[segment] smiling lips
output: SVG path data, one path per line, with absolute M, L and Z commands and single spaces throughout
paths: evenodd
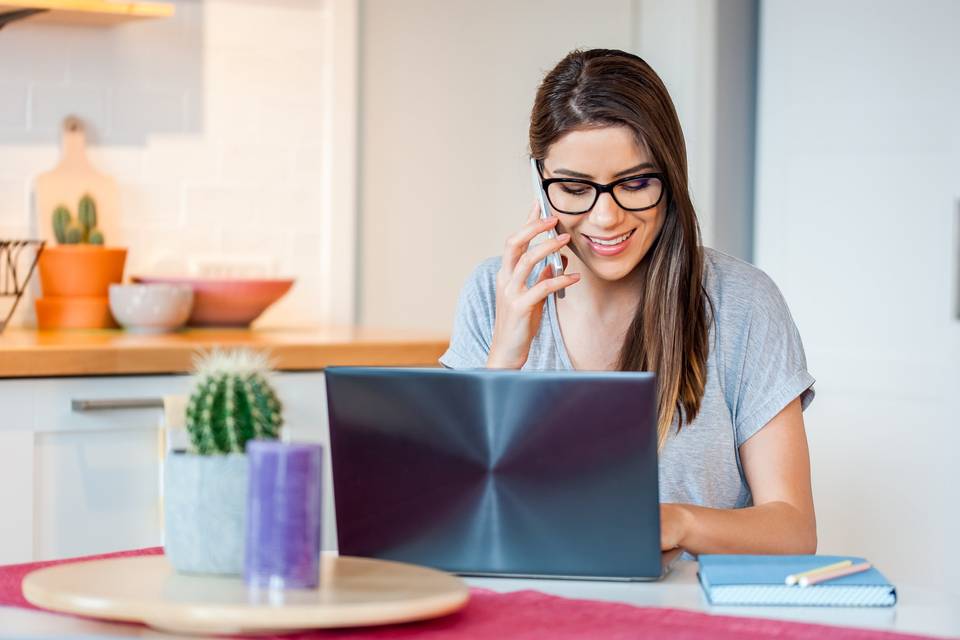
M 607 239 L 594 237 L 583 234 L 594 253 L 603 256 L 612 256 L 621 253 L 628 245 L 630 240 L 636 229 L 621 235 Z

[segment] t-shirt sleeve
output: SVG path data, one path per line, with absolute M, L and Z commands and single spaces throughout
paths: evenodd
M 456 369 L 485 367 L 490 349 L 492 338 L 495 308 L 496 273 L 499 268 L 499 259 L 490 259 L 480 264 L 471 274 L 461 291 L 456 309 L 450 343 L 447 350 L 439 359 L 440 364 L 448 368 Z
M 815 380 L 808 371 L 804 350 L 798 330 L 782 295 L 775 283 L 763 272 L 757 271 L 757 278 L 750 288 L 753 292 L 745 301 L 746 327 L 735 342 L 732 359 L 735 366 L 731 369 L 737 373 L 735 380 L 728 380 L 728 393 L 734 392 L 733 405 L 737 448 L 756 433 L 799 395 L 802 409 L 806 409 L 812 401 L 815 393 L 813 387 Z

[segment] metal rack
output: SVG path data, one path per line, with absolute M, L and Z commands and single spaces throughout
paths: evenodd
M 31 16 L 48 11 L 47 9 L 41 9 L 30 8 L 26 9 L 19 9 L 0 13 L 0 29 L 12 22 L 30 17 Z
M 2 333 L 16 309 L 20 299 L 26 289 L 46 242 L 39 240 L 0 240 L 0 298 L 13 298 L 13 302 L 5 316 L 0 322 L 0 333 Z M 20 277 L 24 272 L 21 268 L 25 251 L 29 252 L 32 248 L 34 250 L 32 258 L 27 261 L 29 265 L 24 278 Z

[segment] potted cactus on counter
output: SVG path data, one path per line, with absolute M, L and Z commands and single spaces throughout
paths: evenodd
M 190 451 L 169 453 L 164 473 L 165 552 L 176 570 L 187 573 L 224 574 L 242 574 L 244 565 L 244 535 L 248 469 L 245 447 L 249 440 L 278 440 L 283 422 L 282 407 L 270 382 L 271 368 L 265 355 L 245 349 L 229 351 L 216 350 L 196 360 L 196 383 L 186 408 L 186 424 L 191 444 Z
M 85 243 L 102 246 L 104 242 L 104 235 L 97 226 L 96 203 L 89 194 L 85 194 L 80 200 L 78 206 L 78 222 L 74 223 L 69 209 L 63 203 L 55 209 L 53 215 L 53 228 L 57 241 L 61 244 L 81 244 Z
M 106 328 L 116 326 L 109 309 L 108 289 L 110 284 L 121 282 L 126 258 L 126 248 L 104 247 L 105 237 L 98 227 L 96 203 L 91 194 L 85 194 L 79 199 L 76 220 L 65 203 L 58 205 L 52 213 L 52 227 L 58 245 L 49 247 L 41 254 L 38 265 L 43 297 L 36 300 L 38 325 L 41 329 L 66 328 Z

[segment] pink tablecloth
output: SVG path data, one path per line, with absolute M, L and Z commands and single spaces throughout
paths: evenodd
M 472 589 L 470 602 L 462 611 L 443 618 L 418 623 L 347 630 L 317 631 L 281 636 L 277 640 L 316 639 L 404 639 L 424 636 L 428 639 L 515 640 L 563 640 L 571 638 L 647 639 L 662 638 L 699 640 L 705 638 L 721 640 L 859 640 L 866 639 L 901 640 L 920 637 L 886 632 L 762 619 L 714 615 L 675 609 L 639 607 L 624 604 L 564 598 L 533 591 L 498 593 L 481 589 Z M 76 560 L 63 560 L 0 567 L 0 606 L 35 608 L 23 598 L 21 587 L 23 578 L 33 569 Z M 85 559 L 162 554 L 162 548 L 151 548 L 90 557 Z

